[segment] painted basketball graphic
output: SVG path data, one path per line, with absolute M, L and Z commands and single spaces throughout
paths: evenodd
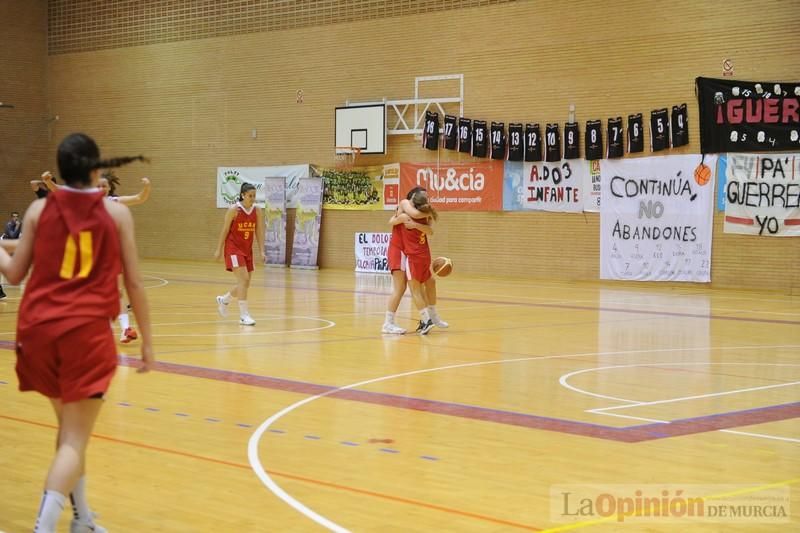
M 705 186 L 710 180 L 711 175 L 711 171 L 710 167 L 702 163 L 697 166 L 694 172 L 694 177 L 697 183 L 701 186 Z

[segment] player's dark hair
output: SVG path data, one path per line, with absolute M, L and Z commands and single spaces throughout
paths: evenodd
M 106 170 L 101 173 L 101 178 L 106 179 L 109 185 L 109 196 L 116 196 L 115 192 L 117 188 L 120 184 L 120 180 L 118 176 L 114 172 L 110 170 Z
M 413 196 L 418 192 L 425 192 L 426 190 L 424 187 L 419 186 L 412 188 L 407 194 L 406 199 L 410 201 L 411 201 Z
M 241 185 L 240 192 L 238 197 L 238 201 L 242 201 L 243 199 L 244 194 L 250 191 L 251 190 L 255 190 L 256 188 L 253 184 L 246 182 Z
M 415 191 L 409 199 L 414 207 L 421 212 L 429 216 L 435 220 L 438 220 L 438 214 L 434 207 L 429 202 L 425 188 L 418 187 L 419 190 Z
M 91 185 L 90 172 L 96 169 L 107 168 L 114 168 L 128 164 L 135 161 L 148 161 L 144 156 L 122 157 L 101 160 L 99 148 L 93 139 L 87 135 L 80 133 L 75 133 L 67 136 L 60 144 L 57 151 L 57 159 L 60 175 L 67 185 Z

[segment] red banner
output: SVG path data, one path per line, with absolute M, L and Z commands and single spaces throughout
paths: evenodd
M 426 187 L 432 205 L 438 210 L 447 211 L 502 211 L 502 203 L 504 166 L 502 161 L 480 161 L 469 163 L 426 163 L 400 163 L 400 195 L 403 199 L 409 190 L 417 186 Z

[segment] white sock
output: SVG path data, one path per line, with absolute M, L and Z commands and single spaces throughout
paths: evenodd
M 240 300 L 238 303 L 240 311 L 240 316 L 244 317 L 245 316 L 249 316 L 248 306 L 247 301 Z
M 385 318 L 385 323 L 388 324 L 394 324 L 395 314 L 395 313 L 390 311 L 386 311 Z
M 227 292 L 226 294 L 222 296 L 222 299 L 223 303 L 228 304 L 229 304 L 232 298 L 232 296 L 230 292 Z
M 428 308 L 430 316 L 435 319 L 436 318 L 438 317 L 438 314 L 436 310 L 434 305 L 429 305 Z
M 64 495 L 56 491 L 49 490 L 45 490 L 42 499 L 34 530 L 35 533 L 55 533 L 57 524 L 61 514 L 64 508 L 66 499 Z
M 75 520 L 85 523 L 93 524 L 93 517 L 89 508 L 86 493 L 86 478 L 84 474 L 78 481 L 70 496 L 73 509 L 73 513 Z
M 122 332 L 124 332 L 129 326 L 130 325 L 129 320 L 129 316 L 127 312 L 122 312 L 118 317 L 118 318 Z
M 420 315 L 423 322 L 428 322 L 426 321 L 430 320 L 430 315 L 427 307 L 425 308 L 424 308 L 420 311 Z

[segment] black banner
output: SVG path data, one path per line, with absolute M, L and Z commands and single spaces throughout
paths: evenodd
M 697 77 L 696 90 L 699 104 L 701 153 L 780 151 L 800 149 L 800 82 L 755 82 Z

